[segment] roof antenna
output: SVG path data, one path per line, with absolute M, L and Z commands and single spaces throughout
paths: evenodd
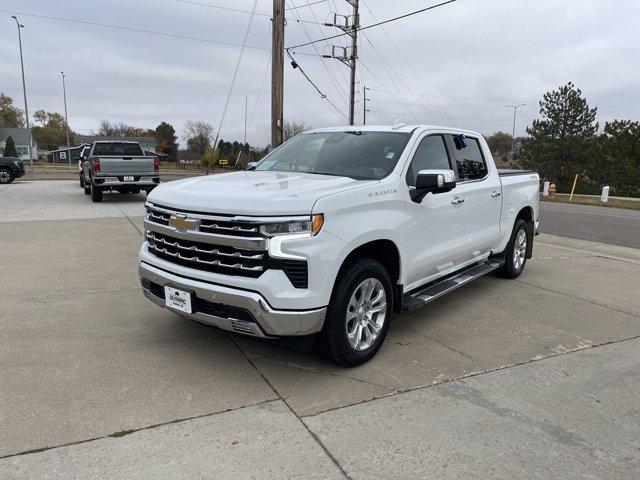
M 401 128 L 405 126 L 405 125 L 406 124 L 399 119 L 397 119 L 392 128 L 394 130 L 400 129 Z

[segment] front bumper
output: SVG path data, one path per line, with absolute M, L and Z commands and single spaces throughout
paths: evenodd
M 326 308 L 307 310 L 278 310 L 271 307 L 259 293 L 206 282 L 173 274 L 142 261 L 139 266 L 139 275 L 145 296 L 160 306 L 165 307 L 164 290 L 165 285 L 192 292 L 194 313 L 190 314 L 170 309 L 181 316 L 234 332 L 263 338 L 289 336 L 303 336 L 319 332 L 322 328 L 326 313 Z
M 131 175 L 136 180 L 130 181 L 124 181 L 124 175 L 117 176 L 93 176 L 93 183 L 98 186 L 107 187 L 136 186 L 154 186 L 159 184 L 159 175 Z

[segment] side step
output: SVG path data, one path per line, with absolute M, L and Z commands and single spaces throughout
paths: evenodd
M 466 284 L 491 272 L 500 267 L 500 263 L 495 261 L 487 261 L 487 262 L 469 267 L 446 278 L 432 283 L 421 289 L 412 293 L 405 295 L 403 301 L 403 310 L 411 311 L 415 310 L 448 293 Z

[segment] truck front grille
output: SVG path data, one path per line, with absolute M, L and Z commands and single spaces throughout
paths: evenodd
M 168 261 L 193 268 L 219 273 L 234 274 L 255 277 L 260 276 L 265 269 L 266 252 L 242 251 L 231 247 L 219 246 L 207 243 L 189 241 L 176 238 L 156 232 L 148 232 L 147 237 L 149 248 L 155 255 Z
M 216 273 L 257 278 L 270 269 L 283 271 L 294 287 L 302 289 L 308 288 L 308 267 L 306 261 L 271 258 L 266 250 L 250 250 L 243 242 L 249 239 L 253 242 L 263 239 L 259 223 L 242 220 L 235 220 L 232 216 L 199 214 L 147 203 L 145 225 L 149 251 L 157 257 L 172 263 L 190 268 Z M 190 239 L 179 238 L 167 232 L 167 228 L 172 229 L 171 217 L 175 215 L 187 216 L 198 220 L 197 229 L 189 230 Z M 214 243 L 224 241 L 225 246 Z M 237 243 L 245 247 L 232 246 Z

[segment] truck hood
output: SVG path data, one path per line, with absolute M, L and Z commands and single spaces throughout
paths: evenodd
M 311 213 L 314 204 L 319 198 L 353 188 L 379 183 L 375 181 L 356 180 L 346 177 L 282 172 L 242 171 L 238 172 L 197 177 L 165 183 L 154 189 L 148 197 L 150 202 L 169 207 L 208 213 L 215 213 L 262 216 L 297 215 L 306 215 Z

